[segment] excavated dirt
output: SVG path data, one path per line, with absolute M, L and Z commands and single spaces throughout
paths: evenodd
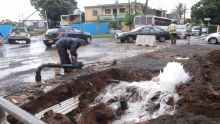
M 97 68 L 93 70 L 80 70 L 75 73 L 79 73 L 82 75 L 64 77 L 53 82 L 58 85 L 50 91 L 41 93 L 40 89 L 38 95 L 31 96 L 26 102 L 21 105 L 22 108 L 33 114 L 34 114 L 76 95 L 81 94 L 79 107 L 67 115 L 66 116 L 51 112 L 46 114 L 46 116 L 43 120 L 59 124 L 67 124 L 70 122 L 80 124 L 111 124 L 113 120 L 119 117 L 124 112 L 119 109 L 115 111 L 103 103 L 90 107 L 89 103 L 93 102 L 94 100 L 107 85 L 108 80 L 113 79 L 127 81 L 134 81 L 149 80 L 160 72 L 167 63 L 171 61 L 177 61 L 182 63 L 191 76 L 191 80 L 186 84 L 177 86 L 176 89 L 180 96 L 180 99 L 178 103 L 177 113 L 173 115 L 165 115 L 158 118 L 141 123 L 140 124 L 193 124 L 215 124 L 220 123 L 220 79 L 219 81 L 220 73 L 220 52 L 219 47 L 199 46 L 184 45 L 182 46 L 172 46 L 172 47 L 147 54 L 125 59 L 121 61 L 115 66 L 110 66 L 101 70 Z M 184 58 L 188 59 L 177 59 L 177 57 Z
M 194 76 L 192 78 L 190 82 L 183 86 L 180 86 L 177 88 L 179 93 L 181 96 L 181 100 L 179 101 L 180 107 L 180 109 L 184 111 L 193 113 L 197 115 L 204 115 L 211 118 L 220 117 L 220 50 L 215 50 L 202 57 L 198 56 L 193 57 L 195 58 L 190 59 L 188 63 L 186 63 L 186 67 L 193 70 L 190 71 L 194 72 Z M 189 68 L 192 67 L 192 63 L 197 67 L 195 68 Z

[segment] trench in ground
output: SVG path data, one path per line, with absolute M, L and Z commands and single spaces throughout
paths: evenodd
M 20 106 L 20 107 L 34 115 L 35 114 L 43 110 L 59 103 L 77 95 L 82 94 L 80 98 L 80 100 L 79 107 L 71 113 L 79 114 L 76 112 L 83 111 L 81 110 L 90 103 L 92 103 L 95 99 L 108 84 L 108 80 L 115 79 L 113 80 L 118 80 L 130 82 L 134 81 L 149 80 L 152 78 L 152 74 L 149 73 L 145 71 L 143 72 L 139 72 L 131 70 L 124 70 L 116 68 L 111 68 L 113 69 L 109 69 L 102 71 L 98 72 L 87 75 L 79 76 L 78 78 L 67 81 L 59 82 L 61 84 L 52 90 L 50 91 L 49 91 L 44 95 L 37 98 L 33 99 L 26 103 Z

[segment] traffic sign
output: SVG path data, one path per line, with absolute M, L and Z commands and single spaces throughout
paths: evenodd
M 210 21 L 212 19 L 210 18 L 204 18 L 205 21 Z

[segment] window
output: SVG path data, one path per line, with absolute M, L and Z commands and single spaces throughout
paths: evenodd
M 151 30 L 151 28 L 147 27 L 146 27 L 142 30 L 145 32 L 150 32 Z
M 152 17 L 147 17 L 147 23 L 145 24 L 149 25 L 153 25 L 153 22 Z
M 111 9 L 105 9 L 105 14 L 111 14 Z
M 147 24 L 146 20 L 147 22 L 146 17 L 147 16 L 141 16 L 141 24 L 146 25 Z
M 97 10 L 93 10 L 92 12 L 93 16 L 97 16 L 98 13 Z
M 120 8 L 119 11 L 119 13 L 125 13 L 125 8 Z
M 135 17 L 134 24 L 138 25 L 139 24 L 140 24 L 141 17 Z
M 162 26 L 168 26 L 171 21 L 172 20 L 160 18 L 155 18 L 155 25 Z

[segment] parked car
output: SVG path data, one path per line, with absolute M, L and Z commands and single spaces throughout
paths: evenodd
M 165 31 L 165 30 L 158 27 L 148 26 L 141 26 L 143 27 L 139 27 L 132 30 L 128 32 L 117 33 L 115 36 L 115 38 L 120 40 L 121 42 L 125 42 L 125 41 L 129 42 L 133 42 L 135 39 L 136 41 L 137 35 L 154 35 L 156 36 L 156 40 L 160 40 L 158 41 L 163 42 L 170 38 L 170 35 L 168 31 Z
M 216 32 L 218 33 L 214 33 L 207 35 L 206 40 L 208 42 L 212 44 L 215 44 L 220 43 L 220 32 Z
M 85 40 L 89 43 L 90 43 L 92 39 L 90 33 L 84 32 L 78 29 L 78 28 L 67 26 L 63 26 L 61 27 L 49 29 L 47 31 L 45 34 L 45 39 L 43 40 L 44 44 L 48 47 L 50 47 L 54 44 L 55 44 L 57 40 L 59 40 L 60 37 L 63 36 L 75 38 L 79 38 Z
M 202 28 L 199 26 L 193 26 L 192 29 L 192 35 L 194 36 L 198 36 L 202 34 Z
M 177 34 L 178 38 L 182 38 L 186 39 L 186 25 L 178 25 L 176 26 Z
M 28 44 L 31 42 L 30 34 L 29 34 L 27 29 L 24 27 L 15 27 L 13 28 L 12 28 L 8 35 L 8 41 L 11 45 L 12 44 L 16 43 L 16 41 L 25 41 L 27 45 Z

